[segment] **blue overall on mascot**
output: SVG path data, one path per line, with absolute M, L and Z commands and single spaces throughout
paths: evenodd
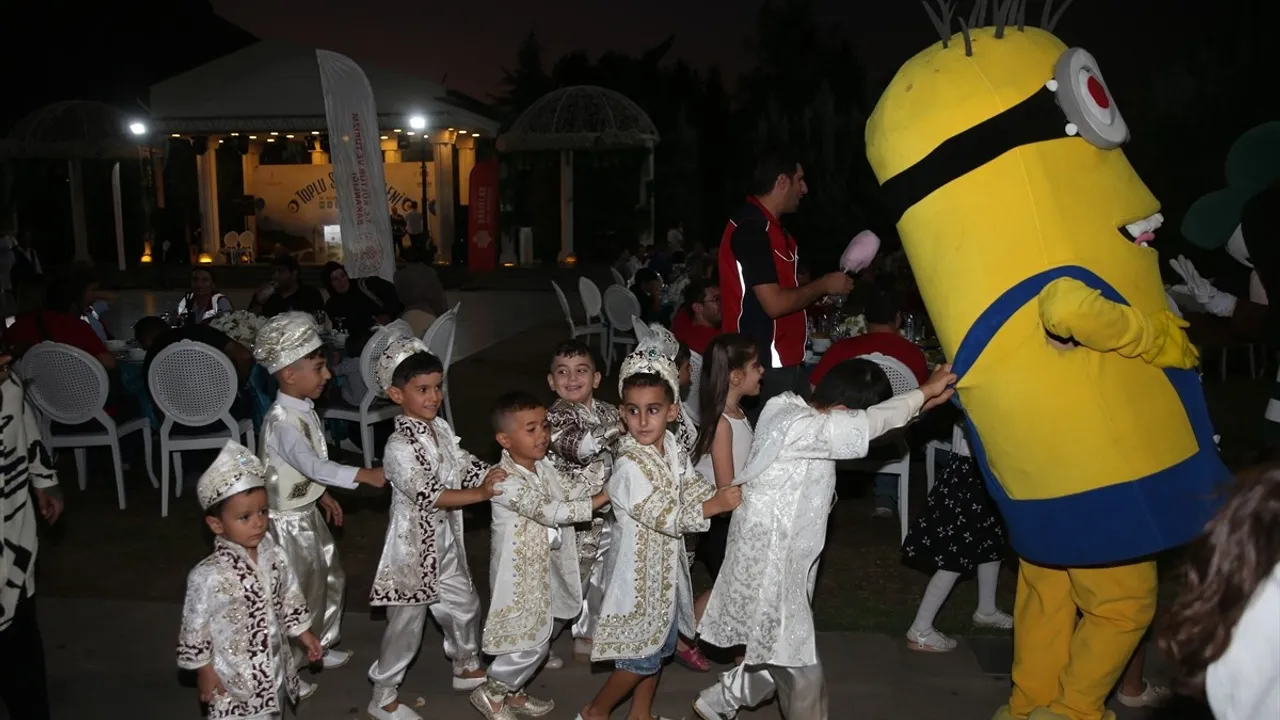
M 969 424 L 971 447 L 1021 560 L 1016 598 L 1012 695 L 996 718 L 1096 720 L 1115 716 L 1104 708 L 1106 699 L 1152 620 L 1158 579 L 1152 554 L 1194 539 L 1217 507 L 1217 486 L 1231 478 L 1218 455 L 1184 322 L 1168 310 L 1152 240 L 1160 224 L 1159 205 L 1120 150 L 1130 133 L 1093 57 L 1042 29 L 1011 24 L 969 29 L 954 35 L 934 17 L 944 39 L 913 57 L 897 72 L 866 124 L 867 155 L 890 207 L 937 335 L 958 376 L 958 397 Z

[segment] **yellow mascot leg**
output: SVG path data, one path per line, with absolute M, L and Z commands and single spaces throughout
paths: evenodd
M 1034 720 L 1101 720 L 1115 716 L 1104 708 L 1106 700 L 1154 616 L 1157 588 L 1155 563 L 1147 562 L 1115 567 L 1059 570 L 1041 567 L 1022 561 L 1015 610 L 1015 654 L 1013 670 L 1014 689 L 1008 712 L 1014 718 L 1030 717 Z M 1077 624 L 1075 617 L 1077 607 L 1082 617 Z
M 1036 707 L 1048 707 L 1061 693 L 1060 677 L 1070 658 L 1072 633 L 1075 628 L 1077 609 L 1071 598 L 1071 581 L 1067 571 L 1047 568 L 1020 561 L 1014 612 L 1014 657 L 1012 671 L 1013 690 L 1007 713 L 1014 718 L 1026 718 Z

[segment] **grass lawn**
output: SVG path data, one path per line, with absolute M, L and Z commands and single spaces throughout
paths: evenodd
M 159 518 L 159 495 L 144 478 L 139 458 L 126 480 L 130 507 L 119 511 L 106 454 L 92 452 L 88 490 L 76 489 L 71 453 L 64 453 L 60 468 L 68 502 L 62 523 L 46 532 L 41 549 L 40 593 L 56 596 L 181 602 L 187 572 L 209 551 L 209 536 L 194 498 L 194 475 L 181 499 L 171 501 L 169 518 Z M 816 618 L 819 630 L 900 633 L 908 628 L 929 576 L 901 564 L 896 520 L 870 519 L 869 477 L 850 475 L 841 479 L 815 599 Z M 497 449 L 488 426 L 487 410 L 501 392 L 521 388 L 549 397 L 545 377 L 551 348 L 561 339 L 563 328 L 559 325 L 534 329 L 455 365 L 449 382 L 463 446 L 483 457 L 496 460 Z M 363 610 L 383 544 L 388 500 L 386 494 L 364 488 L 354 493 L 335 493 L 346 510 L 345 526 L 336 532 L 341 558 L 348 575 L 348 609 Z M 1225 456 L 1234 467 L 1247 460 L 1256 445 L 1266 394 L 1264 381 L 1208 379 L 1206 387 Z M 488 559 L 487 505 L 468 509 L 466 539 L 472 571 L 486 594 Z M 968 619 L 976 605 L 976 585 L 970 581 L 959 584 L 935 624 L 946 633 L 976 634 Z M 1011 559 L 1000 579 L 999 607 L 1011 610 L 1016 566 Z M 924 469 L 920 463 L 913 471 L 912 509 L 922 507 Z M 1164 562 L 1163 596 L 1175 591 L 1171 562 Z M 605 378 L 598 397 L 616 400 L 616 379 Z M 708 580 L 697 565 L 694 584 L 706 588 Z M 185 465 L 193 471 L 205 462 L 193 457 Z

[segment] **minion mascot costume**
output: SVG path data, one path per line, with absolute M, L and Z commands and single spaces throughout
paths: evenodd
M 1049 31 L 1058 18 L 1046 3 L 1041 29 L 1024 26 L 1026 0 L 995 2 L 994 26 L 983 26 L 987 2 L 979 0 L 962 31 L 952 36 L 950 4 L 937 13 L 926 5 L 942 40 L 910 59 L 895 75 L 866 124 L 868 158 L 889 203 L 930 317 L 958 379 L 958 396 L 969 423 L 971 450 L 1006 521 L 1012 545 L 1021 557 L 1015 612 L 1013 687 L 1010 703 L 995 714 L 997 719 L 1090 720 L 1113 717 L 1104 703 L 1153 617 L 1157 590 L 1156 564 L 1146 557 L 1195 538 L 1215 509 L 1214 488 L 1231 477 L 1219 458 L 1195 366 L 1198 355 L 1166 303 L 1155 250 L 1148 247 L 1161 220 L 1158 204 L 1120 150 L 1129 132 L 1091 54 L 1066 46 Z
M 1280 348 L 1280 312 L 1270 312 L 1268 297 L 1280 297 L 1280 122 L 1273 121 L 1258 126 L 1243 134 L 1231 147 L 1226 160 L 1226 187 L 1206 195 L 1192 204 L 1183 220 L 1182 233 L 1193 244 L 1209 250 L 1224 248 L 1231 257 L 1251 270 L 1248 297 L 1236 297 L 1219 290 L 1200 276 L 1190 261 L 1180 257 L 1170 263 L 1185 283 L 1172 289 L 1192 298 L 1208 312 L 1231 319 L 1232 327 L 1250 337 L 1262 336 L 1271 349 Z M 1263 437 L 1271 446 L 1280 443 L 1280 377 L 1278 373 L 1265 413 Z

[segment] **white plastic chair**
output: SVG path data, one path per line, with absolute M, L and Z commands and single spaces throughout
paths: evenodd
M 945 440 L 935 439 L 927 442 L 925 451 L 926 453 L 926 492 L 930 493 L 935 484 L 936 474 L 935 464 L 936 462 L 936 454 L 938 451 L 947 452 L 952 452 L 953 444 Z
M 630 290 L 620 285 L 612 285 L 604 292 L 604 310 L 608 325 L 607 333 L 606 366 L 612 368 L 615 350 L 615 346 L 621 345 L 625 351 L 638 343 L 633 318 L 641 316 L 642 311 L 638 300 Z
M 615 283 L 623 286 L 627 285 L 627 281 L 620 271 L 615 267 L 610 267 L 610 270 L 613 277 Z
M 571 338 L 587 337 L 598 334 L 601 338 L 602 351 L 608 352 L 605 345 L 605 337 L 606 329 L 603 323 L 587 323 L 580 326 L 575 324 L 571 310 L 566 295 L 556 282 L 551 282 L 569 327 Z
M 86 447 L 108 446 L 111 450 L 120 510 L 126 508 L 126 500 L 119 438 L 142 431 L 147 472 L 153 486 L 158 486 L 153 470 L 149 421 L 143 416 L 119 424 L 104 411 L 110 389 L 106 370 L 97 359 L 81 349 L 59 343 L 43 342 L 28 350 L 21 363 L 27 394 L 39 412 L 41 429 L 46 447 L 53 449 L 68 447 L 74 449 L 79 487 L 83 490 L 87 487 L 88 465 Z M 60 430 L 56 434 L 51 424 L 80 425 L 96 420 L 103 430 L 74 431 Z
M 248 262 L 254 262 L 256 253 L 256 240 L 253 231 L 246 231 L 240 234 L 239 241 L 240 252 L 247 256 Z
M 881 437 L 872 447 L 878 447 L 891 444 L 901 452 L 900 456 L 888 462 L 871 459 L 861 459 L 842 461 L 840 467 L 868 473 L 898 475 L 898 512 L 900 523 L 900 542 L 905 541 L 909 520 L 908 516 L 911 454 L 903 432 L 899 430 Z M 876 362 L 887 375 L 895 396 L 919 388 L 919 383 L 915 376 L 901 361 L 880 353 L 872 353 L 858 357 Z
M 165 417 L 160 429 L 161 485 L 161 516 L 167 517 L 168 507 L 171 457 L 175 481 L 175 497 L 181 497 L 184 483 L 184 475 L 181 455 L 184 451 L 221 448 L 229 438 L 238 441 L 243 435 L 246 446 L 256 451 L 255 433 L 251 419 L 237 420 L 229 413 L 237 395 L 239 385 L 234 365 L 224 353 L 206 344 L 188 340 L 184 340 L 164 348 L 157 354 L 148 371 L 147 383 L 152 398 Z M 173 425 L 200 428 L 218 423 L 225 426 L 196 435 L 172 434 Z
M 455 421 L 451 409 L 448 382 L 456 333 L 457 322 L 460 306 L 460 301 L 455 306 L 435 320 L 423 337 L 423 342 L 431 353 L 441 360 L 444 371 L 442 381 L 442 390 L 444 407 L 446 418 L 451 424 Z
M 583 276 L 579 278 L 579 292 L 584 311 L 586 327 L 601 326 L 605 324 L 603 314 L 603 301 L 601 292 L 596 284 L 587 277 Z M 600 337 L 602 353 L 605 349 L 605 332 L 600 332 Z
M 366 344 L 360 355 L 360 371 L 366 385 L 366 393 L 358 407 L 339 402 L 333 403 L 318 411 L 323 420 L 341 420 L 355 423 L 359 425 L 364 466 L 371 469 L 375 458 L 373 425 L 395 417 L 401 413 L 400 406 L 385 400 L 380 393 L 379 383 L 376 373 L 376 363 L 392 339 L 399 335 L 412 335 L 412 329 L 403 321 L 396 321 L 376 331 Z

